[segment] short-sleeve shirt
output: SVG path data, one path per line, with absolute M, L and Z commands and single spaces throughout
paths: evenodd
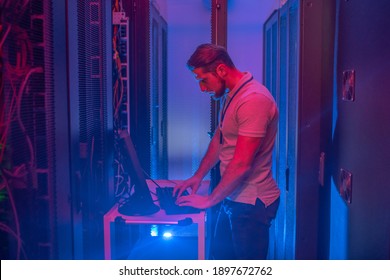
M 255 205 L 257 197 L 267 206 L 276 200 L 280 196 L 280 191 L 272 175 L 272 156 L 277 130 L 278 117 L 279 115 L 276 103 L 273 97 L 266 87 L 251 77 L 251 73 L 245 71 L 245 74 L 235 87 L 226 95 L 220 111 L 223 116 L 220 120 L 219 126 L 223 137 L 219 155 L 221 176 L 223 174 L 227 165 L 232 160 L 235 150 L 238 135 L 245 136 L 262 138 L 260 147 L 255 156 L 253 166 L 244 182 L 233 191 L 227 198 L 234 201 Z M 240 89 L 243 84 L 245 85 Z

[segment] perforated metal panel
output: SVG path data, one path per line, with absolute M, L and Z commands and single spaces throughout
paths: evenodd
M 1 56 L 2 64 L 1 70 L 2 74 L 1 103 L 1 142 L 0 146 L 1 178 L 2 189 L 7 191 L 8 200 L 4 204 L 5 217 L 4 222 L 14 231 L 15 235 L 10 232 L 1 240 L 8 240 L 7 246 L 3 247 L 1 254 L 9 258 L 49 259 L 55 256 L 55 226 L 56 221 L 55 198 L 55 166 L 54 125 L 53 52 L 52 40 L 53 36 L 52 24 L 51 1 L 46 0 L 33 0 L 18 6 L 16 2 L 6 1 L 1 4 L 1 21 L 6 30 L 2 37 L 3 43 Z
M 84 258 L 91 259 L 98 258 L 96 244 L 102 243 L 102 215 L 106 207 L 105 203 L 108 192 L 108 173 L 112 163 L 107 155 L 109 149 L 113 148 L 109 146 L 108 127 L 108 122 L 113 123 L 112 119 L 108 120 L 108 102 L 111 98 L 107 97 L 108 92 L 107 79 L 107 66 L 106 41 L 111 35 L 106 31 L 111 29 L 111 25 L 107 26 L 106 17 L 110 15 L 110 10 L 106 9 L 105 1 L 99 0 L 88 0 L 86 1 L 77 1 L 77 20 L 78 86 L 77 90 L 79 102 L 78 112 L 79 118 L 80 166 L 80 185 L 78 189 L 81 202 L 83 237 Z

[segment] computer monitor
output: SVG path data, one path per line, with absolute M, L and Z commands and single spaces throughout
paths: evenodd
M 120 145 L 124 153 L 124 160 L 123 164 L 130 176 L 131 185 L 134 188 L 132 193 L 130 195 L 124 202 L 119 204 L 118 208 L 118 212 L 124 215 L 134 216 L 137 215 L 141 216 L 144 215 L 149 215 L 155 213 L 159 211 L 159 207 L 154 204 L 150 191 L 145 178 L 143 170 L 141 166 L 134 146 L 130 136 L 126 130 L 122 130 L 119 135 L 120 135 Z

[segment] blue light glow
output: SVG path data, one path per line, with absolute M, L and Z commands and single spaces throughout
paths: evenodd
M 158 236 L 158 226 L 156 225 L 152 225 L 150 231 L 150 236 L 154 237 Z
M 169 239 L 173 237 L 171 236 L 173 236 L 171 232 L 164 232 L 163 236 L 165 239 Z

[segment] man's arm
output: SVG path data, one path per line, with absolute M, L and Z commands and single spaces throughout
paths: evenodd
M 251 168 L 256 154 L 261 145 L 262 141 L 261 137 L 238 136 L 235 152 L 232 160 L 227 166 L 223 175 L 219 183 L 209 196 L 203 196 L 195 195 L 178 197 L 177 204 L 184 206 L 191 206 L 203 209 L 213 206 L 220 202 L 230 194 L 245 178 L 248 172 Z

